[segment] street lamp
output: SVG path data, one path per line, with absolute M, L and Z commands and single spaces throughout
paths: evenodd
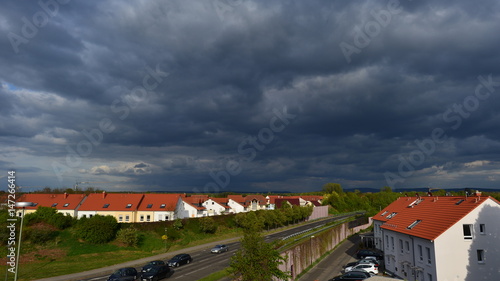
M 24 217 L 24 211 L 26 207 L 34 206 L 35 204 L 32 202 L 16 202 L 15 205 L 17 207 L 21 207 L 23 211 L 22 210 L 21 223 L 19 235 L 19 243 L 17 251 L 17 258 L 16 256 L 17 262 L 16 260 L 17 270 L 15 271 L 15 275 L 14 280 L 17 281 L 18 272 L 20 267 L 19 266 L 20 253 L 21 245 L 22 233 Z
M 310 261 L 311 259 L 310 263 L 312 267 L 313 261 L 313 256 L 312 258 L 313 254 L 312 241 L 312 239 L 316 236 L 312 235 L 314 236 L 310 236 L 310 258 L 311 256 Z

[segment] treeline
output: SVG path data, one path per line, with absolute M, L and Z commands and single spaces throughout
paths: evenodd
M 389 205 L 399 197 L 406 196 L 416 196 L 417 193 L 421 196 L 426 196 L 430 195 L 435 196 L 464 196 L 466 192 L 473 195 L 473 190 L 469 189 L 465 189 L 462 191 L 453 191 L 441 189 L 432 189 L 427 192 L 417 192 L 413 191 L 403 192 L 393 192 L 391 188 L 386 186 L 386 187 L 381 188 L 380 192 L 370 193 L 363 193 L 357 190 L 350 192 L 345 192 L 339 183 L 328 183 L 323 186 L 324 198 L 321 204 L 330 206 L 330 213 L 334 214 L 361 210 L 365 210 L 367 212 L 367 216 L 372 216 L 378 213 L 382 209 Z M 500 201 L 500 193 L 496 192 L 487 192 L 482 191 L 482 196 L 491 196 Z

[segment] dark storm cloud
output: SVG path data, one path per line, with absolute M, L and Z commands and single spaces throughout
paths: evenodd
M 388 184 L 384 172 L 401 176 L 401 159 L 412 162 L 413 172 L 396 183 L 401 187 L 433 184 L 444 187 L 462 186 L 466 176 L 477 186 L 496 187 L 500 181 L 498 124 L 500 103 L 498 37 L 498 1 L 483 1 L 479 4 L 453 1 L 353 1 L 340 3 L 328 1 L 150 1 L 143 3 L 132 1 L 74 1 L 59 5 L 30 38 L 17 46 L 12 45 L 13 34 L 23 36 L 27 19 L 32 23 L 34 14 L 46 11 L 38 3 L 7 1 L 0 12 L 0 82 L 0 135 L 3 146 L 0 153 L 27 171 L 26 178 L 56 186 L 73 184 L 75 176 L 84 181 L 96 177 L 120 183 L 108 188 L 135 190 L 201 190 L 213 183 L 221 190 L 316 190 L 329 181 L 339 182 L 348 187 L 379 187 Z M 443 130 L 445 142 L 433 144 L 432 151 L 422 151 L 422 146 L 436 128 Z M 275 110 L 295 115 L 282 130 L 274 130 Z M 231 160 L 239 163 L 240 171 L 226 179 L 222 176 Z M 64 168 L 61 181 L 56 180 L 52 166 L 55 162 Z M 341 47 L 343 43 L 358 49 L 347 58 Z M 262 138 L 272 130 L 273 137 L 263 143 Z M 424 154 L 424 161 L 414 158 L 416 151 Z M 260 142 L 252 147 L 248 137 L 253 137 Z

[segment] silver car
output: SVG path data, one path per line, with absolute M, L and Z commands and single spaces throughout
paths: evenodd
M 216 245 L 215 247 L 211 249 L 211 253 L 215 253 L 218 254 L 223 252 L 227 252 L 228 250 L 228 246 L 224 245 Z

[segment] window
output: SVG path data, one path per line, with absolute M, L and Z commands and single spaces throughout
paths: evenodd
M 64 207 L 68 207 L 69 205 L 69 203 L 66 203 L 62 206 Z
M 52 207 L 56 207 L 58 204 L 59 203 L 54 203 L 53 202 Z
M 86 215 L 85 214 L 81 217 L 86 218 Z
M 386 248 L 389 248 L 389 239 L 387 234 L 386 237 Z
M 466 200 L 462 199 L 460 200 L 454 204 L 459 205 Z
M 423 246 L 419 245 L 418 246 L 419 260 L 422 261 L 423 261 L 423 252 L 422 247 Z
M 127 204 L 126 208 L 131 208 L 132 206 L 132 204 Z
M 385 211 L 380 215 L 383 216 L 389 212 L 387 211 Z
M 484 263 L 485 258 L 484 255 L 484 250 L 480 249 L 478 249 L 477 252 L 477 258 L 479 263 Z
M 409 241 L 405 241 L 406 251 L 408 254 L 410 250 L 410 246 Z
M 485 224 L 481 224 L 479 225 L 480 233 L 481 234 L 483 234 L 484 236 L 485 232 Z
M 148 203 L 147 208 L 152 208 L 153 204 L 149 204 Z
M 119 222 L 122 222 L 123 220 L 123 216 L 120 215 L 119 218 Z
M 166 204 L 162 204 L 161 203 L 160 208 L 165 208 Z
M 105 204 L 104 203 L 103 208 L 108 208 L 110 204 Z
M 146 217 L 146 221 L 148 221 L 149 223 L 150 219 L 150 215 L 147 215 Z
M 427 263 L 427 264 L 431 264 L 431 252 L 429 247 L 426 247 Z
M 90 213 L 89 218 L 92 218 L 94 216 L 91 214 Z
M 144 215 L 141 215 L 140 217 L 140 221 L 144 221 Z
M 463 231 L 464 239 L 469 240 L 473 239 L 472 238 L 472 225 L 470 224 L 464 224 L 463 227 Z
M 129 220 L 129 215 L 126 215 L 125 217 L 125 221 L 128 222 Z
M 427 280 L 429 281 L 433 281 L 432 276 L 429 272 L 427 275 Z
M 403 244 L 403 240 L 401 239 L 399 239 L 400 252 L 403 253 L 404 251 Z
M 395 246 L 394 237 L 391 237 L 391 247 L 394 252 Z
M 421 222 L 421 220 L 417 220 L 415 221 L 407 227 L 407 229 L 411 229 L 415 227 L 415 226 Z

